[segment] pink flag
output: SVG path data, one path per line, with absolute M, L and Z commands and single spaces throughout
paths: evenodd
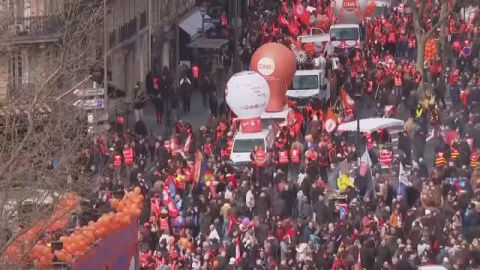
M 365 176 L 369 169 L 372 165 L 372 163 L 371 159 L 367 150 L 366 150 L 364 154 L 361 156 L 360 160 L 360 164 L 359 173 L 362 177 Z

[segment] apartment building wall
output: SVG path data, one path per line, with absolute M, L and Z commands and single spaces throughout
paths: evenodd
M 49 45 L 50 41 L 59 40 L 55 32 L 55 22 L 51 19 L 61 11 L 63 0 L 5 0 L 0 3 L 0 20 L 3 26 L 0 36 L 0 104 L 5 104 L 9 97 L 13 97 L 23 91 L 30 91 L 36 86 L 40 85 L 47 74 L 51 67 L 55 66 L 52 61 L 55 56 L 54 51 Z
M 109 84 L 125 92 L 128 96 L 132 97 L 134 85 L 138 82 L 143 85 L 147 74 L 150 70 L 152 65 L 163 66 L 169 66 L 173 59 L 174 49 L 174 29 L 171 24 L 195 5 L 195 0 L 107 0 L 109 7 L 105 20 L 107 32 Z M 13 42 L 5 43 L 0 33 L 0 87 L 0 103 L 5 103 L 10 95 L 14 94 L 12 90 L 25 91 L 34 86 L 40 84 L 46 73 L 45 57 L 53 57 L 45 55 L 45 49 L 51 44 L 59 40 L 59 37 L 48 35 L 51 33 L 29 33 L 25 35 L 15 35 L 15 33 L 6 33 L 9 38 L 14 38 Z M 0 14 L 7 12 L 13 15 L 14 19 L 21 25 L 25 19 L 29 17 L 44 23 L 45 18 L 58 14 L 62 8 L 64 0 L 3 0 L 4 6 L 0 1 Z M 98 47 L 103 48 L 103 29 L 98 29 Z M 158 55 L 156 64 L 151 60 Z M 159 46 L 153 46 L 156 40 Z

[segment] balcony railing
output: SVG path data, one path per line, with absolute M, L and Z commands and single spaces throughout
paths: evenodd
M 12 19 L 12 21 L 8 23 L 3 24 L 0 28 L 0 36 L 5 37 L 27 37 L 29 36 L 34 37 L 54 35 L 60 33 L 62 28 L 62 24 L 60 18 L 56 16 L 39 16 L 35 17 L 27 17 Z

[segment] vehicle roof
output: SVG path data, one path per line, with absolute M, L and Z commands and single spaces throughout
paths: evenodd
M 239 139 L 262 139 L 267 137 L 268 133 L 272 132 L 268 129 L 264 129 L 260 132 L 254 133 L 245 133 L 240 131 L 235 134 L 234 139 L 234 140 Z
M 380 0 L 375 2 L 378 8 L 379 5 L 380 6 L 390 6 L 390 2 L 386 1 L 382 1 Z
M 331 25 L 330 29 L 335 28 L 339 29 L 342 28 L 357 28 L 360 26 L 357 24 L 333 24 L 335 25 Z
M 330 40 L 330 36 L 329 33 L 323 33 L 325 34 L 309 35 L 305 35 L 297 37 L 297 39 L 301 41 L 302 43 L 313 42 L 327 42 Z
M 321 71 L 322 70 L 316 69 L 312 69 L 308 70 L 297 70 L 295 73 L 295 75 L 319 75 Z
M 292 109 L 287 106 L 281 111 L 279 112 L 264 112 L 261 117 L 263 119 L 276 119 L 280 118 L 281 119 L 286 119 L 288 115 L 288 114 Z

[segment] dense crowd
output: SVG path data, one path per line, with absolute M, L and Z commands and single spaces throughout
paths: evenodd
M 413 269 L 420 265 L 441 265 L 448 269 L 476 269 L 480 267 L 480 216 L 480 193 L 477 186 L 480 179 L 480 78 L 478 56 L 480 40 L 476 20 L 470 25 L 453 14 L 447 22 L 450 39 L 447 49 L 448 60 L 435 58 L 425 62 L 424 70 L 417 70 L 415 63 L 417 50 L 411 15 L 392 10 L 387 14 L 362 22 L 367 37 L 365 49 L 337 56 L 340 60 L 338 69 L 330 71 L 333 108 L 340 122 L 355 118 L 354 110 L 342 102 L 342 91 L 352 97 L 360 95 L 364 101 L 356 105 L 378 117 L 391 116 L 405 119 L 406 124 L 397 141 L 393 141 L 387 129 L 363 135 L 358 145 L 352 132 L 326 132 L 324 126 L 327 110 L 313 102 L 304 109 L 294 108 L 295 122 L 279 129 L 273 149 L 254 148 L 251 155 L 252 165 L 238 174 L 229 160 L 235 131 L 226 109 L 219 110 L 217 103 L 208 102 L 215 117 L 198 129 L 180 120 L 172 124 L 172 137 L 159 137 L 147 133 L 143 123 L 137 122 L 134 132 L 128 131 L 122 118 L 118 117 L 115 129 L 107 136 L 99 136 L 89 151 L 84 151 L 87 166 L 102 169 L 104 178 L 99 192 L 98 205 L 101 209 L 113 198 L 122 196 L 125 190 L 139 186 L 147 199 L 139 222 L 140 258 L 142 269 Z M 289 1 L 250 1 L 250 20 L 244 25 L 241 46 L 243 67 L 248 67 L 251 53 L 265 42 L 289 42 L 310 27 L 295 18 Z M 328 1 L 305 1 L 316 8 L 311 17 L 324 19 L 311 21 L 321 26 L 335 21 Z M 165 75 L 151 82 L 152 91 L 167 91 L 173 84 Z M 432 163 L 426 163 L 426 144 L 431 131 L 434 137 L 435 157 Z M 154 98 L 158 122 L 162 122 L 165 104 L 171 107 L 171 101 Z M 206 84 L 201 86 L 205 105 L 216 90 L 207 77 Z M 430 2 L 434 22 L 438 20 L 440 5 Z M 185 76 L 180 87 L 191 93 L 194 87 Z M 367 171 L 356 162 L 369 155 Z M 471 43 L 472 53 L 466 56 L 460 48 Z M 283 19 L 298 27 L 298 32 L 281 23 Z M 225 67 L 229 67 L 231 59 L 227 50 L 224 54 Z M 425 93 L 417 94 L 419 85 L 423 80 Z M 385 110 L 390 105 L 396 107 L 394 111 Z M 189 104 L 183 104 L 185 112 L 189 111 Z M 426 15 L 425 24 L 432 24 Z

